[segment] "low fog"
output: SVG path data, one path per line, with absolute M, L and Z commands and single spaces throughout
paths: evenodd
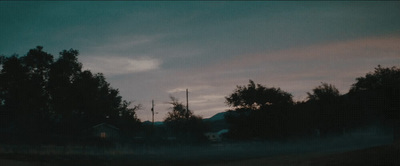
M 227 140 L 220 142 L 211 142 L 196 144 L 182 144 L 178 142 L 167 144 L 164 143 L 160 145 L 156 142 L 149 141 L 148 143 L 119 145 L 114 147 L 72 146 L 37 146 L 33 149 L 32 146 L 12 145 L 4 145 L 0 150 L 2 154 L 21 154 L 50 155 L 78 156 L 95 157 L 100 157 L 104 159 L 120 159 L 124 158 L 142 161 L 161 161 L 168 160 L 172 161 L 207 160 L 230 161 L 271 156 L 296 154 L 323 153 L 334 153 L 367 148 L 382 145 L 393 143 L 393 136 L 391 131 L 375 126 L 370 126 L 365 128 L 350 132 L 344 135 L 325 138 L 317 137 L 305 139 L 299 139 L 291 141 L 283 141 L 277 142 L 261 140 L 235 141 L 231 140 Z

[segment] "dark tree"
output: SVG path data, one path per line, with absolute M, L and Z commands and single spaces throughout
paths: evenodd
M 48 121 L 48 104 L 49 94 L 46 89 L 48 81 L 49 68 L 53 60 L 53 56 L 43 51 L 39 45 L 37 48 L 29 50 L 28 54 L 23 57 L 19 57 L 16 55 L 9 57 L 2 57 L 2 68 L 0 76 L 0 87 L 1 109 L 6 113 L 7 121 L 10 121 L 10 124 L 17 127 L 20 132 L 41 134 L 48 131 L 47 128 L 49 126 Z
M 123 100 L 119 93 L 118 89 L 112 88 L 101 73 L 93 74 L 88 70 L 82 72 L 82 65 L 78 60 L 79 51 L 73 49 L 60 51 L 60 57 L 54 61 L 52 55 L 43 51 L 43 47 L 39 46 L 34 49 L 29 50 L 26 56 L 20 57 L 16 55 L 8 57 L 0 55 L 0 110 L 2 123 L 7 124 L 8 128 L 15 127 L 14 131 L 19 133 L 39 136 L 46 134 L 56 134 L 79 135 L 79 132 L 91 125 L 102 122 L 109 122 L 120 126 L 135 125 L 139 125 L 139 121 L 136 116 L 135 112 L 139 107 L 128 108 L 130 103 Z M 126 129 L 131 127 L 121 127 Z
M 187 114 L 189 118 L 190 117 L 194 115 L 193 114 L 191 111 L 187 111 L 184 105 L 179 100 L 172 96 L 170 96 L 171 102 L 168 103 L 172 105 L 172 107 L 170 108 L 172 111 L 167 113 L 167 117 L 165 118 L 165 122 L 170 122 L 174 121 L 185 120 L 187 119 Z
M 227 105 L 232 107 L 235 109 L 243 109 L 260 110 L 264 110 L 270 107 L 279 106 L 288 106 L 293 104 L 292 95 L 288 93 L 283 91 L 279 88 L 269 88 L 259 84 L 256 85 L 251 79 L 247 86 L 237 86 L 237 87 L 232 94 L 226 97 L 226 101 Z
M 121 129 L 122 128 L 129 128 L 129 123 L 132 123 L 137 125 L 133 125 L 131 126 L 135 128 L 139 125 L 140 121 L 137 117 L 136 111 L 142 109 L 142 105 L 140 104 L 134 105 L 133 107 L 129 108 L 128 108 L 132 103 L 124 100 L 120 106 L 119 104 L 118 110 L 119 114 L 117 120 L 118 121 L 124 123 L 124 124 L 119 125 Z
M 385 119 L 391 119 L 398 120 L 400 117 L 400 68 L 395 67 L 388 68 L 384 68 L 379 65 L 378 66 L 373 73 L 368 73 L 363 77 L 356 78 L 357 82 L 351 86 L 352 87 L 349 93 L 354 96 L 355 95 L 365 93 L 364 97 L 370 96 L 371 99 L 376 98 L 372 101 L 380 108 L 376 108 L 379 113 L 383 115 Z
M 28 106 L 28 111 L 29 113 L 24 116 L 17 116 L 23 118 L 23 119 L 27 118 L 25 121 L 29 123 L 29 128 L 33 128 L 33 132 L 37 133 L 41 133 L 46 132 L 49 126 L 48 121 L 49 110 L 48 103 L 50 96 L 49 92 L 47 88 L 48 86 L 50 67 L 53 62 L 53 56 L 48 53 L 43 51 L 43 47 L 38 46 L 34 49 L 30 49 L 26 56 L 21 57 L 23 64 L 27 71 L 26 75 L 27 77 L 27 81 L 24 86 L 26 87 L 25 92 L 27 96 L 27 100 L 24 104 Z
M 256 85 L 251 79 L 247 86 L 237 86 L 233 93 L 226 98 L 226 103 L 233 108 L 226 114 L 225 118 L 230 125 L 230 135 L 235 138 L 245 139 L 257 137 L 259 138 L 276 139 L 281 139 L 287 136 L 288 129 L 287 116 L 292 108 L 293 104 L 292 95 L 277 88 L 269 88 L 259 84 Z
M 186 139 L 187 141 L 192 140 L 192 141 L 199 140 L 204 140 L 205 138 L 203 134 L 208 129 L 207 125 L 203 122 L 202 118 L 199 116 L 194 115 L 190 110 L 186 110 L 185 106 L 177 99 L 175 97 L 171 96 L 170 95 L 171 101 L 169 104 L 173 105 L 170 109 L 173 111 L 169 112 L 168 112 L 167 116 L 164 120 L 164 122 L 173 132 L 176 136 Z
M 315 101 L 329 101 L 334 99 L 340 96 L 340 94 L 337 88 L 334 86 L 330 84 L 324 83 L 320 83 L 323 84 L 317 87 L 312 90 L 312 93 L 308 92 L 307 91 L 308 99 L 308 100 Z
M 374 72 L 367 73 L 364 77 L 360 77 L 356 78 L 356 83 L 352 85 L 350 92 L 355 92 L 369 90 L 386 90 L 394 92 L 398 91 L 398 90 L 400 86 L 400 68 L 394 66 L 390 68 L 384 68 L 379 65 L 378 66 Z
M 353 84 L 349 93 L 349 95 L 352 99 L 353 106 L 366 114 L 367 120 L 373 122 L 377 120 L 382 124 L 386 126 L 392 126 L 394 131 L 394 140 L 400 140 L 400 68 L 396 67 L 396 66 L 385 68 L 378 65 L 374 72 L 367 73 L 364 77 L 356 78 L 356 83 Z
M 60 56 L 55 63 L 51 64 L 51 69 L 49 75 L 50 75 L 48 88 L 51 96 L 51 101 L 50 99 L 52 113 L 56 114 L 60 118 L 66 118 L 71 115 L 72 111 L 75 111 L 78 102 L 76 96 L 80 94 L 79 92 L 77 95 L 77 90 L 74 86 L 76 80 L 80 77 L 81 73 L 82 64 L 78 62 L 78 58 L 79 51 L 71 49 L 68 51 L 64 50 L 60 52 Z
M 309 109 L 302 112 L 307 115 L 304 120 L 305 122 L 310 124 L 311 129 L 319 130 L 321 136 L 326 136 L 334 134 L 342 134 L 344 130 L 350 127 L 353 122 L 355 117 L 354 113 L 347 109 L 344 98 L 345 97 L 341 96 L 337 88 L 333 85 L 325 83 L 321 83 L 321 84 L 312 90 L 312 93 L 308 92 L 308 100 L 306 103 Z
M 3 119 L 11 124 L 19 126 L 24 124 L 25 120 L 19 117 L 29 117 L 29 106 L 26 104 L 29 100 L 29 95 L 25 92 L 30 91 L 26 85 L 28 83 L 27 68 L 24 67 L 21 59 L 16 55 L 9 57 L 2 57 L 2 68 L 0 76 L 0 87 L 1 93 L 0 91 L 1 109 L 2 112 L 6 117 Z

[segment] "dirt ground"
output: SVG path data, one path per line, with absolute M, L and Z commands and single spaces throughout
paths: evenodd
M 400 166 L 400 144 L 390 144 L 392 145 L 387 145 L 358 150 L 343 152 L 307 153 L 303 154 L 281 155 L 262 157 L 247 159 L 237 159 L 233 158 L 222 160 L 149 160 L 133 159 L 129 157 L 118 158 L 108 159 L 110 158 L 92 157 L 66 157 L 68 158 L 57 156 L 50 157 L 36 156 L 18 156 L 0 155 L 0 165 L 9 166 L 56 166 L 77 165 L 88 166 L 92 165 L 99 166 L 134 166 L 138 165 L 155 166 L 177 166 L 181 165 L 212 166 L 244 166 L 251 165 L 255 166 L 259 165 L 266 166 L 308 166 L 312 165 L 325 166 L 340 166 L 344 165 L 361 166 Z

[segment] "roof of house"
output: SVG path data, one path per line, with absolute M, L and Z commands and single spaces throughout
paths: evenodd
M 115 130 L 119 130 L 120 129 L 112 125 L 105 123 L 101 123 L 99 124 L 98 124 L 92 127 L 93 128 L 97 128 L 101 126 L 104 126 L 115 129 Z

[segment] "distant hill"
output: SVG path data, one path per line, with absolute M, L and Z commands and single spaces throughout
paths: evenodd
M 203 121 L 208 122 L 212 122 L 219 121 L 223 120 L 223 122 L 225 118 L 224 117 L 226 113 L 227 112 L 222 112 L 218 113 L 209 118 L 204 118 Z M 155 125 L 164 125 L 164 122 L 160 121 L 156 121 L 158 122 L 154 122 Z M 141 122 L 145 125 L 151 125 L 152 123 L 151 121 L 143 121 L 145 122 Z
M 141 123 L 144 125 L 152 125 L 152 122 L 148 121 L 145 121 Z M 158 122 L 154 122 L 154 125 L 164 125 L 164 122 L 162 122 L 156 121 Z
M 221 112 L 219 113 L 218 113 L 213 116 L 209 118 L 203 119 L 203 120 L 207 122 L 208 121 L 215 121 L 224 120 L 225 118 L 224 119 L 226 112 Z
M 225 116 L 226 112 L 220 112 L 209 118 L 203 119 L 204 122 L 208 124 L 212 131 L 216 132 L 221 130 L 223 129 L 227 129 L 229 128 L 229 124 L 225 122 Z
M 223 129 L 227 129 L 229 128 L 229 124 L 227 124 L 224 117 L 226 113 L 227 112 L 221 112 L 211 116 L 213 117 L 203 119 L 203 120 L 211 129 L 211 130 L 216 132 L 221 130 Z M 154 125 L 157 126 L 161 127 L 166 124 L 163 123 L 165 122 L 154 122 Z M 146 126 L 149 125 L 149 126 L 153 124 L 152 123 L 151 121 L 144 121 L 142 124 Z

